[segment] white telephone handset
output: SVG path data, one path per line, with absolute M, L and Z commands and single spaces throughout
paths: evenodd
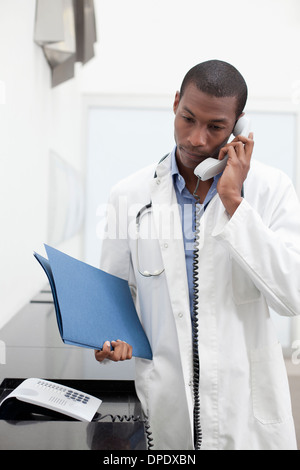
M 42 379 L 30 378 L 25 380 L 17 387 L 0 403 L 0 409 L 7 400 L 14 398 L 21 401 L 57 412 L 71 417 L 81 421 L 91 422 L 98 409 L 102 402 L 101 400 L 88 394 L 63 385 Z
M 195 168 L 194 173 L 200 180 L 205 181 L 217 175 L 223 171 L 227 163 L 228 155 L 227 155 L 221 160 L 209 157 L 202 162 Z M 237 122 L 234 128 L 233 133 L 234 136 L 241 135 L 248 137 L 250 130 L 251 125 L 250 121 L 246 116 L 242 116 Z

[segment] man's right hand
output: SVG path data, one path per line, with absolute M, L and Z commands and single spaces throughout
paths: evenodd
M 97 361 L 101 362 L 106 359 L 116 362 L 121 361 L 128 360 L 132 358 L 132 346 L 120 340 L 110 342 L 106 341 L 103 346 L 102 350 L 95 350 L 95 357 Z M 111 348 L 112 345 L 112 350 Z

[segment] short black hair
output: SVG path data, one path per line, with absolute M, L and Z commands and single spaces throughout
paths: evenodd
M 236 112 L 237 118 L 242 113 L 246 104 L 248 93 L 247 85 L 241 73 L 232 65 L 226 62 L 218 60 L 210 60 L 194 66 L 188 71 L 183 80 L 180 91 L 180 98 L 182 97 L 187 86 L 192 83 L 200 90 L 203 92 L 216 97 L 231 97 L 235 96 L 237 99 L 237 108 Z

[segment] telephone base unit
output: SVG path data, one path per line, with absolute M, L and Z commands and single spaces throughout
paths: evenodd
M 61 380 L 35 379 L 31 380 L 7 378 L 0 384 L 0 401 L 4 406 L 0 405 L 0 450 L 105 450 L 109 449 L 124 450 L 149 450 L 149 429 L 142 412 L 140 403 L 136 395 L 133 381 L 95 380 Z M 37 399 L 38 395 L 33 387 L 49 387 L 48 396 L 52 396 L 56 384 L 59 392 L 70 396 L 76 393 L 81 395 L 80 399 L 83 407 L 88 404 L 89 400 L 95 399 L 93 406 L 90 408 L 93 418 L 61 413 L 54 407 L 40 406 Z M 15 397 L 21 391 L 24 396 L 30 397 L 30 390 L 35 400 L 24 401 Z M 87 403 L 82 403 L 82 400 L 86 401 L 90 397 Z M 40 380 L 39 385 L 35 380 Z

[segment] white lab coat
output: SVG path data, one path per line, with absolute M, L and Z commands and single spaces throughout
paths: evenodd
M 288 383 L 281 347 L 276 336 L 269 311 L 269 306 L 280 315 L 293 316 L 300 313 L 300 206 L 291 182 L 282 172 L 253 161 L 245 185 L 245 198 L 230 220 L 218 195 L 213 198 L 201 220 L 199 256 L 199 340 L 201 405 L 202 449 L 254 450 L 297 449 Z M 144 410 L 149 416 L 155 449 L 174 450 L 193 449 L 193 386 L 192 335 L 181 221 L 170 173 L 170 155 L 157 166 L 151 166 L 125 179 L 112 189 L 109 208 L 107 237 L 103 243 L 101 268 L 129 281 L 141 321 L 152 347 L 154 360 L 136 359 L 136 389 Z M 141 233 L 138 247 L 140 268 L 151 272 L 164 267 L 165 271 L 158 277 L 145 278 L 137 271 L 137 246 L 135 232 L 135 218 L 139 209 L 150 201 L 153 207 L 141 217 Z

